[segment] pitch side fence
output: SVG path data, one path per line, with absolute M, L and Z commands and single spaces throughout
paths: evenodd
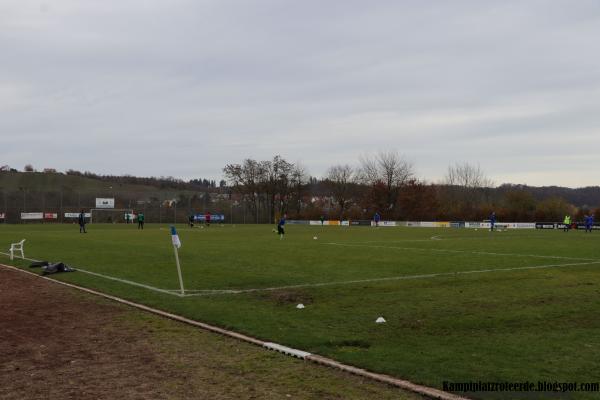
M 490 222 L 458 221 L 379 221 L 377 226 L 381 227 L 396 227 L 401 226 L 405 227 L 444 228 L 490 229 L 491 225 Z M 375 222 L 370 220 L 322 220 L 288 220 L 287 223 L 294 224 L 320 226 L 344 226 L 348 227 L 355 226 L 376 226 Z M 557 222 L 497 222 L 495 226 L 500 229 L 565 229 L 565 224 Z M 585 224 L 581 222 L 575 222 L 569 227 L 572 229 L 585 229 Z M 600 230 L 600 223 L 596 223 L 591 228 L 595 230 Z
M 57 188 L 56 190 L 38 191 L 25 188 L 18 190 L 3 190 L 0 186 L 0 223 L 75 223 L 82 208 L 86 214 L 96 207 L 96 198 L 114 199 L 114 209 L 131 210 L 136 214 L 143 212 L 147 223 L 187 223 L 191 214 L 204 216 L 207 211 L 213 214 L 213 222 L 220 222 L 240 224 L 247 223 L 267 223 L 272 222 L 269 209 L 264 196 L 258 198 L 258 207 L 235 197 L 231 199 L 229 193 L 164 191 L 158 192 L 133 192 L 109 188 L 105 191 L 77 191 Z M 125 222 L 125 213 L 114 213 L 101 222 Z M 93 221 L 96 222 L 96 214 Z

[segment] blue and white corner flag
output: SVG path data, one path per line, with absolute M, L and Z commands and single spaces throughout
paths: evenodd
M 175 228 L 174 226 L 171 226 L 171 228 L 172 242 L 175 247 L 179 248 L 181 247 L 181 243 Z
M 174 252 L 180 285 L 180 292 L 181 296 L 185 296 L 185 293 L 183 281 L 181 270 L 178 253 L 178 249 L 181 247 L 181 243 L 175 228 L 174 226 L 171 226 L 171 231 L 172 241 L 174 248 Z

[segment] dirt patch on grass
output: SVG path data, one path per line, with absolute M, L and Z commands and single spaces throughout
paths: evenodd
M 330 341 L 326 343 L 327 346 L 332 347 L 350 347 L 354 348 L 367 349 L 371 347 L 371 345 L 368 341 L 351 339 L 350 340 Z
M 308 294 L 300 290 L 292 290 L 288 289 L 286 290 L 282 289 L 282 290 L 269 291 L 261 293 L 260 296 L 264 299 L 275 302 L 279 305 L 299 304 L 300 303 L 307 305 L 313 303 L 313 298 Z
M 270 352 L 242 342 L 213 334 L 173 321 L 142 312 L 19 272 L 0 267 L 0 398 L 7 399 L 280 399 L 415 399 L 419 397 L 388 386 Z M 290 295 L 288 302 L 308 300 Z
M 128 312 L 124 308 L 92 300 L 70 290 L 40 279 L 0 267 L 0 331 L 2 335 L 0 342 L 0 397 L 4 399 L 45 398 L 109 398 L 108 394 L 119 388 L 119 397 L 127 399 L 148 398 L 167 398 L 159 382 L 170 379 L 172 371 L 161 364 L 159 359 L 143 339 L 145 334 L 128 329 L 121 329 L 115 322 L 115 318 Z

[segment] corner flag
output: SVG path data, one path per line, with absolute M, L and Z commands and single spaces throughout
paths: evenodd
M 184 296 L 185 294 L 184 286 L 182 276 L 181 270 L 178 253 L 178 248 L 182 247 L 181 246 L 181 243 L 175 228 L 174 226 L 171 226 L 171 231 L 172 241 L 176 263 L 178 274 L 180 285 L 180 290 L 181 296 Z
M 179 248 L 181 247 L 181 243 L 175 228 L 174 226 L 171 226 L 171 228 L 172 242 L 175 247 Z

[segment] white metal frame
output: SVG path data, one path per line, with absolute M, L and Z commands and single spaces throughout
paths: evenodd
M 93 221 L 93 212 L 96 211 L 112 211 L 125 213 L 126 212 L 133 214 L 133 209 L 118 209 L 100 208 L 94 208 L 90 209 L 90 223 L 94 222 Z
M 10 260 L 14 260 L 14 253 L 16 252 L 20 252 L 21 254 L 21 258 L 24 259 L 24 253 L 23 246 L 26 239 L 22 239 L 21 241 L 16 243 L 12 243 L 9 250 L 10 256 Z

